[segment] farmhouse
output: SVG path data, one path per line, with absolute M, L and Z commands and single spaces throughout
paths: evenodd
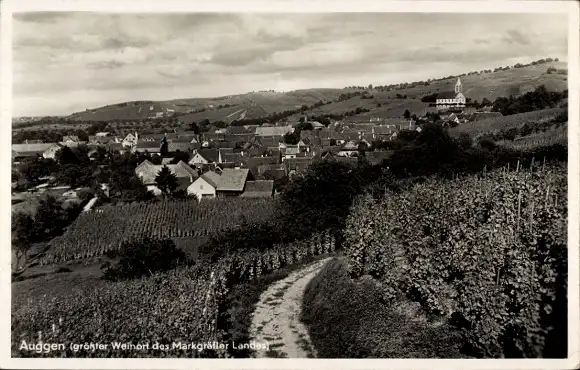
M 39 144 L 13 144 L 12 146 L 13 158 L 38 157 L 43 156 L 43 153 L 50 148 L 56 144 L 54 143 L 43 143 Z
M 212 163 L 217 163 L 221 162 L 220 153 L 217 149 L 209 149 L 203 148 L 194 151 L 193 156 L 189 161 L 189 165 L 193 165 L 195 166 Z
M 436 104 L 437 108 L 441 108 L 443 109 L 450 108 L 454 108 L 465 107 L 466 99 L 462 92 L 462 86 L 460 78 L 456 81 L 454 92 L 443 92 L 437 95 Z
M 257 180 L 255 181 L 247 181 L 246 183 L 244 192 L 239 197 L 254 198 L 269 198 L 273 196 L 274 192 L 274 180 Z
M 217 189 L 220 179 L 220 175 L 217 173 L 212 171 L 208 171 L 195 180 L 192 184 L 187 187 L 187 194 L 191 196 L 195 196 L 199 200 L 206 198 L 216 198 Z
M 220 181 L 217 188 L 217 197 L 234 196 L 238 196 L 243 193 L 246 182 L 251 176 L 248 169 L 233 169 L 227 168 L 222 171 L 220 178 Z
M 54 144 L 43 152 L 42 156 L 45 158 L 55 159 L 56 155 L 56 154 L 63 146 L 57 143 Z
M 146 185 L 147 189 L 157 195 L 162 192 L 157 187 L 155 180 L 160 170 L 165 166 L 169 168 L 169 170 L 177 176 L 179 186 L 177 190 L 184 190 L 199 176 L 197 172 L 182 161 L 173 165 L 153 165 L 150 161 L 146 160 L 136 167 L 135 172 L 137 176 L 141 179 L 144 185 Z

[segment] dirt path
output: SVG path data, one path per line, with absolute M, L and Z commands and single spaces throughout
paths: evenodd
M 261 295 L 252 319 L 251 332 L 252 339 L 258 343 L 269 343 L 268 349 L 261 349 L 254 352 L 253 357 L 260 358 L 315 358 L 316 354 L 311 342 L 306 328 L 300 321 L 302 298 L 306 287 L 308 283 L 331 258 L 327 258 L 310 264 L 299 270 L 291 273 L 288 277 L 274 283 Z

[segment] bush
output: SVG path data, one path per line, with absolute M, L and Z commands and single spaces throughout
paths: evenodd
M 72 272 L 72 270 L 66 267 L 60 267 L 54 272 L 57 273 L 65 273 Z
M 325 358 L 457 358 L 464 357 L 460 351 L 464 340 L 459 333 L 446 324 L 432 325 L 408 314 L 387 306 L 381 302 L 381 292 L 372 280 L 364 278 L 359 281 L 352 281 L 348 275 L 346 263 L 340 260 L 334 260 L 329 262 L 307 286 L 304 297 L 302 319 L 309 329 L 311 339 L 318 353 L 318 357 Z
M 137 278 L 142 276 L 151 275 L 157 271 L 171 270 L 181 265 L 186 265 L 188 261 L 184 252 L 177 248 L 174 242 L 170 239 L 152 239 L 146 238 L 136 241 L 123 243 L 119 251 L 108 253 L 108 257 L 119 261 L 113 264 L 109 263 L 104 266 L 105 271 L 103 278 L 107 280 L 125 280 Z

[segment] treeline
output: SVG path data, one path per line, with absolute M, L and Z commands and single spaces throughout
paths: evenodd
M 510 96 L 509 98 L 501 97 L 497 98 L 493 104 L 493 111 L 502 113 L 502 115 L 508 115 L 555 107 L 555 106 L 568 97 L 568 91 L 567 89 L 562 92 L 549 92 L 543 84 L 534 90 L 519 97 Z
M 343 89 L 369 90 L 388 91 L 412 88 L 419 86 L 428 86 L 435 81 L 442 81 L 465 76 L 478 75 L 507 70 L 514 68 L 520 68 L 535 65 L 543 64 L 551 62 L 558 62 L 559 58 L 544 58 L 525 64 L 519 63 L 509 66 L 498 67 L 493 69 L 486 69 L 478 71 L 472 71 L 456 75 L 451 75 L 443 77 L 406 83 L 402 83 L 385 85 L 373 85 L 371 84 L 367 86 L 348 86 Z
M 24 130 L 13 133 L 12 138 L 12 143 L 23 143 L 27 140 L 40 140 L 45 143 L 57 142 L 61 142 L 64 136 L 77 135 L 80 141 L 88 141 L 88 135 L 86 131 L 78 129 L 70 130 L 65 129 L 63 130 L 57 130 L 44 129 L 40 130 Z

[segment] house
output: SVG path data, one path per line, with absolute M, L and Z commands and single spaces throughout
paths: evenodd
M 310 121 L 309 123 L 311 124 L 314 130 L 319 130 L 325 128 L 325 126 L 321 123 L 317 121 Z
M 233 169 L 227 168 L 222 170 L 219 182 L 217 188 L 217 197 L 234 196 L 238 196 L 242 194 L 247 180 L 251 177 L 248 169 Z
M 174 159 L 172 158 L 162 158 L 161 164 L 164 165 L 171 164 L 171 161 Z
M 117 143 L 113 141 L 110 141 L 107 145 L 107 147 L 110 152 L 114 152 L 117 151 L 122 154 L 126 152 L 127 152 L 128 149 L 124 147 L 121 143 Z
M 247 127 L 241 126 L 231 126 L 227 128 L 227 134 L 232 135 L 245 135 L 249 134 L 251 135 L 254 133 L 246 128 Z
M 101 137 L 107 137 L 109 134 L 109 132 L 99 132 L 94 136 Z
M 460 78 L 458 78 L 453 92 L 450 91 L 438 93 L 436 100 L 436 104 L 437 108 L 443 109 L 450 108 L 461 108 L 465 107 L 466 102 L 466 98 L 462 92 L 462 86 Z
M 42 155 L 45 158 L 55 159 L 56 157 L 56 153 L 63 148 L 63 146 L 57 143 L 54 144 L 43 152 Z
M 141 142 L 137 143 L 133 150 L 135 152 L 140 152 L 159 153 L 161 150 L 161 146 L 162 142 L 160 141 L 155 141 L 153 142 Z
M 55 145 L 55 143 L 42 143 L 38 144 L 12 144 L 13 158 L 16 160 L 21 158 L 34 157 L 41 157 L 45 151 Z
M 152 164 L 149 160 L 145 160 L 135 169 L 135 173 L 141 180 L 148 190 L 157 195 L 161 193 L 156 184 L 155 179 L 162 168 L 166 166 L 171 172 L 175 174 L 178 180 L 178 186 L 177 190 L 184 190 L 199 177 L 198 172 L 182 161 L 178 162 L 177 164 L 157 165 Z
M 126 135 L 122 142 L 122 145 L 125 147 L 132 147 L 130 148 L 137 146 L 138 142 L 139 142 L 138 138 L 138 134 L 136 131 L 134 134 L 130 133 Z
M 77 135 L 71 135 L 67 136 L 63 136 L 62 142 L 79 142 L 79 139 Z
M 286 147 L 281 149 L 282 155 L 283 160 L 292 158 L 296 158 L 299 153 L 301 153 L 300 148 L 298 145 L 287 145 Z
M 212 149 L 200 148 L 202 149 L 195 150 L 192 157 L 189 162 L 189 165 L 197 166 L 212 163 L 221 163 L 220 156 L 220 152 L 216 149 Z
M 189 196 L 195 196 L 199 200 L 207 198 L 215 198 L 217 193 L 217 189 L 220 179 L 220 174 L 213 171 L 208 171 L 195 180 L 193 183 L 188 186 L 186 191 Z
M 139 142 L 149 142 L 162 141 L 162 140 L 165 136 L 165 134 L 146 134 L 139 137 Z
M 292 176 L 299 173 L 302 174 L 307 172 L 308 168 L 313 162 L 313 158 L 309 157 L 299 158 L 286 159 L 284 162 L 284 167 L 287 176 Z
M 170 153 L 174 153 L 177 151 L 184 152 L 188 152 L 191 150 L 191 146 L 189 142 L 184 142 L 186 143 L 180 142 L 169 142 L 168 145 L 168 152 Z
M 245 185 L 244 192 L 239 196 L 246 198 L 269 198 L 273 197 L 274 191 L 274 180 L 256 180 L 254 181 L 247 181 Z
M 354 156 L 357 152 L 358 154 L 358 143 L 352 140 L 344 144 L 341 149 L 337 154 L 339 156 L 343 157 L 347 157 Z
M 262 136 L 271 137 L 278 136 L 280 137 L 286 135 L 284 134 L 293 133 L 295 129 L 291 126 L 278 126 L 268 127 L 260 126 L 262 127 L 257 127 L 255 133 L 256 136 Z
M 89 136 L 89 143 L 92 144 L 105 144 L 109 142 L 114 140 L 114 137 L 106 136 L 101 136 L 96 135 L 92 136 Z

